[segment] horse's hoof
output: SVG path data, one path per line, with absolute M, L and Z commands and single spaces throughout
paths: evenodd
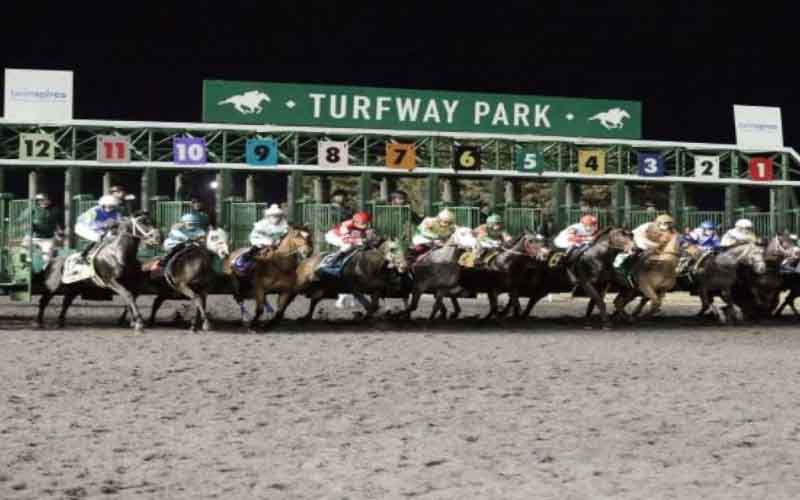
M 209 332 L 211 329 L 211 325 L 210 321 L 206 320 L 205 320 L 202 325 L 202 330 L 205 332 Z
M 606 323 L 605 322 L 602 326 L 602 329 L 606 331 L 608 331 L 612 330 L 612 326 L 610 324 Z
M 144 331 L 144 327 L 142 323 L 141 322 L 137 322 L 134 326 L 134 333 L 137 334 L 142 334 Z
M 63 329 L 65 326 L 65 321 L 61 320 L 59 320 L 56 324 L 56 328 L 59 329 Z
M 449 318 L 450 320 L 454 320 L 459 318 L 460 314 L 461 313 L 452 312 L 454 313 L 450 313 Z

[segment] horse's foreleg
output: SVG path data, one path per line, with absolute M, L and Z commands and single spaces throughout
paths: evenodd
M 408 304 L 403 312 L 404 316 L 409 319 L 411 318 L 411 313 L 417 309 L 421 295 L 421 291 L 414 289 L 411 295 L 411 300 L 409 304 Z
M 50 302 L 54 294 L 46 290 L 45 291 L 40 298 L 37 316 L 33 326 L 37 328 L 44 328 L 44 312 L 46 308 Z
M 636 308 L 633 312 L 632 314 L 634 318 L 639 318 L 645 306 L 649 301 L 650 299 L 646 297 L 641 297 L 639 302 Z
M 606 326 L 608 323 L 608 315 L 603 296 L 601 294 L 595 287 L 591 282 L 585 281 L 587 282 L 581 282 L 581 285 L 586 294 L 596 303 L 596 305 L 600 312 L 602 325 Z
M 490 305 L 490 312 L 482 319 L 487 320 L 497 315 L 498 313 L 498 293 L 494 290 L 489 290 L 487 293 Z
M 594 310 L 595 306 L 595 301 L 592 299 L 590 299 L 587 305 L 586 311 L 585 314 L 585 319 L 587 319 L 588 320 L 591 316 Z
M 254 290 L 255 307 L 254 314 L 249 323 L 248 330 L 252 333 L 256 333 L 256 327 L 261 316 L 263 310 L 265 294 L 264 289 L 260 285 L 254 284 Z
M 129 309 L 126 305 L 117 321 L 117 325 L 121 327 L 125 325 L 127 318 L 129 310 Z
M 175 287 L 179 292 L 190 300 L 195 305 L 195 312 L 194 316 L 191 320 L 190 331 L 196 333 L 200 322 L 202 303 L 199 299 L 199 294 L 185 283 L 176 283 Z M 204 313 L 202 313 L 203 317 Z
M 324 293 L 320 291 L 315 294 L 311 294 L 309 298 L 310 302 L 307 314 L 300 318 L 301 321 L 304 322 L 310 321 L 313 317 L 314 312 L 318 304 L 324 297 Z
M 114 292 L 121 296 L 131 310 L 133 317 L 134 324 L 133 326 L 135 331 L 140 334 L 143 329 L 143 319 L 136 304 L 136 300 L 133 294 L 115 279 L 113 279 L 108 282 L 108 287 Z
M 450 300 L 453 307 L 453 311 L 450 314 L 449 318 L 452 319 L 456 319 L 459 317 L 462 310 L 460 306 L 460 304 L 457 297 L 451 295 Z
M 440 290 L 435 293 L 435 302 L 433 308 L 429 317 L 429 322 L 435 319 L 440 309 L 444 310 L 444 314 L 446 314 L 446 308 L 443 303 L 443 299 L 444 295 Z
M 361 303 L 362 307 L 364 307 L 367 313 L 365 318 L 371 318 L 380 308 L 380 297 L 379 293 L 375 292 L 371 294 L 369 302 L 362 294 L 355 294 L 356 299 Z
M 206 332 L 210 331 L 211 327 L 210 321 L 208 317 L 207 310 L 207 292 L 203 291 L 196 294 L 194 301 L 196 306 L 196 316 L 195 320 L 197 324 L 202 320 L 202 330 Z
M 791 305 L 793 311 L 797 316 L 797 311 L 794 305 L 794 300 L 797 296 L 794 291 L 790 291 L 783 302 L 774 313 L 774 316 L 780 316 L 787 305 Z
M 69 308 L 77 295 L 76 293 L 68 293 L 63 296 L 62 303 L 61 311 L 58 318 L 58 328 L 64 328 L 66 321 L 66 315 Z
M 163 303 L 167 300 L 166 296 L 158 295 L 154 298 L 151 308 L 150 315 L 148 322 L 148 326 L 151 327 L 155 325 L 155 319 L 158 311 Z
M 293 292 L 284 292 L 279 295 L 278 304 L 278 309 L 275 313 L 273 317 L 267 322 L 267 327 L 271 327 L 279 323 L 283 319 L 285 312 L 287 308 L 295 298 L 297 294 Z
M 730 315 L 732 319 L 740 321 L 743 319 L 743 314 L 735 304 L 733 300 L 731 290 L 723 288 L 720 292 L 720 296 L 725 303 L 730 311 Z M 718 316 L 722 324 L 726 323 L 727 319 L 724 314 Z

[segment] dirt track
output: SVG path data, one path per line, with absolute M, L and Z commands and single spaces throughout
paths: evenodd
M 475 321 L 354 324 L 319 320 L 306 327 L 291 322 L 272 334 L 242 335 L 232 323 L 221 325 L 230 332 L 194 335 L 166 326 L 138 336 L 113 326 L 117 307 L 80 308 L 67 331 L 28 331 L 31 308 L 0 308 L 0 498 L 413 498 L 650 498 L 800 498 L 800 332 L 790 318 L 765 325 L 720 328 L 688 317 L 697 310 L 695 299 L 676 295 L 667 307 L 667 316 L 643 326 L 612 331 L 584 330 L 578 319 L 586 301 L 561 298 L 536 310 L 544 318 L 522 323 L 482 324 Z M 234 317 L 229 302 L 216 302 L 214 315 Z M 476 313 L 475 305 L 464 308 L 467 315 Z M 290 317 L 303 311 L 300 303 Z

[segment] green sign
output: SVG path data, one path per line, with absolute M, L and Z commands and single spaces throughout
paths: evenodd
M 543 154 L 540 147 L 534 144 L 526 144 L 515 149 L 515 166 L 517 171 L 537 174 L 541 174 L 544 172 L 545 164 Z
M 346 128 L 548 135 L 579 137 L 641 139 L 641 102 L 562 98 L 521 95 L 442 92 L 383 88 L 273 83 L 233 82 L 212 80 L 204 82 L 203 121 L 213 123 L 262 124 Z

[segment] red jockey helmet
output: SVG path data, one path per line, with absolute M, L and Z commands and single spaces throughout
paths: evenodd
M 371 217 L 369 213 L 365 212 L 358 212 L 353 216 L 352 220 L 355 226 L 361 229 L 365 229 L 369 225 L 371 221 Z

